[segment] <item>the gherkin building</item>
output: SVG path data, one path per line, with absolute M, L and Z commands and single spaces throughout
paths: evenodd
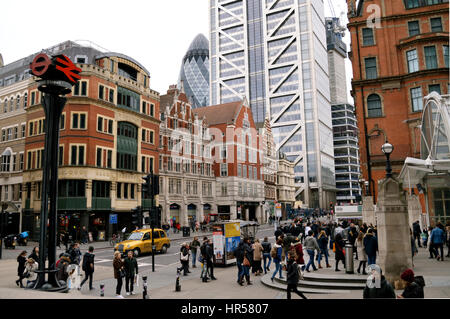
M 205 106 L 209 106 L 209 43 L 207 39 L 203 34 L 200 34 L 195 37 L 183 59 L 178 83 L 178 87 L 183 86 L 187 97 L 189 98 L 192 104 L 193 108 Z

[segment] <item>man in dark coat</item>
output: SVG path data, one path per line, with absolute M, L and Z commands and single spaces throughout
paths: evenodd
M 214 269 L 213 260 L 214 256 L 213 249 L 212 245 L 211 240 L 208 239 L 207 244 L 205 248 L 206 257 L 207 267 L 212 280 L 216 280 L 217 279 L 214 275 L 213 273 Z
M 378 246 L 377 239 L 374 235 L 372 229 L 369 229 L 363 240 L 364 248 L 366 252 L 368 259 L 368 265 L 375 264 L 376 264 L 376 255 L 378 250 Z
M 93 246 L 90 246 L 88 250 L 89 251 L 85 253 L 83 257 L 82 269 L 85 273 L 85 277 L 81 283 L 78 289 L 79 290 L 81 290 L 82 285 L 89 279 L 89 290 L 93 290 L 94 288 L 92 287 L 94 268 L 94 261 L 95 255 L 93 254 L 94 248 Z
M 416 240 L 417 238 L 418 244 L 418 245 L 420 248 L 422 247 L 420 238 L 421 236 L 421 232 L 420 223 L 421 222 L 417 221 L 413 223 L 413 230 L 414 240 Z
M 242 287 L 243 285 L 244 271 L 243 269 L 244 251 L 244 242 L 242 239 L 241 241 L 234 251 L 234 255 L 236 259 L 236 263 L 238 268 L 238 279 L 237 281 Z
M 136 259 L 134 256 L 132 251 L 128 251 L 127 258 L 125 258 L 123 262 L 126 275 L 125 280 L 126 278 L 126 294 L 129 295 L 134 295 L 133 289 L 133 285 L 135 281 L 135 277 L 138 273 L 138 264 Z
M 298 265 L 295 261 L 295 254 L 293 251 L 289 251 L 288 255 L 288 259 L 286 267 L 287 271 L 287 299 L 291 299 L 291 291 L 297 293 L 301 298 L 306 299 L 307 299 L 302 292 L 298 291 L 298 283 L 300 279 L 298 269 Z

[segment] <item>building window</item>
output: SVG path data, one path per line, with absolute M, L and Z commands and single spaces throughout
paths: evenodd
M 423 109 L 422 92 L 422 88 L 420 87 L 416 87 L 418 88 L 412 88 L 411 91 L 412 109 L 413 112 L 417 112 L 422 110 Z
M 415 72 L 419 71 L 419 64 L 418 60 L 417 51 L 416 49 L 408 51 L 407 52 L 408 70 L 409 73 Z
M 366 79 L 376 79 L 377 77 L 377 71 L 376 62 L 376 58 L 365 58 L 365 63 Z
M 420 26 L 419 21 L 415 20 L 417 21 L 410 21 L 408 22 L 408 26 L 409 36 L 412 36 L 420 34 Z
M 155 115 L 154 110 L 154 104 L 150 104 L 150 116 L 154 117 L 154 113 Z
M 28 105 L 28 93 L 25 93 L 24 96 L 24 100 L 23 105 L 25 109 Z
M 109 89 L 109 102 L 114 103 L 114 91 L 113 89 Z
M 228 176 L 228 166 L 225 162 L 225 164 L 220 164 L 221 172 L 221 177 L 225 177 Z
M 24 138 L 25 138 L 26 125 L 24 124 L 22 124 L 21 127 L 21 137 Z
M 19 156 L 19 170 L 22 171 L 23 171 L 24 167 L 24 153 L 20 153 Z
M 76 96 L 87 96 L 87 81 L 78 81 L 75 85 L 73 91 L 73 95 Z
M 444 3 L 448 3 L 448 0 L 404 0 L 406 8 L 407 9 L 411 9 L 425 6 L 430 5 L 440 4 Z
M 429 85 L 429 93 L 434 92 L 438 92 L 436 93 L 441 94 L 440 84 L 437 84 L 433 85 Z
M 64 130 L 65 128 L 65 114 L 63 114 L 65 113 L 61 114 L 60 119 L 60 130 Z
M 104 98 L 104 90 L 105 92 L 104 88 L 105 89 L 103 85 L 99 85 L 99 99 L 103 100 Z
M 430 20 L 431 28 L 431 32 L 439 32 L 443 31 L 442 25 L 442 21 L 441 17 L 436 17 L 438 18 L 431 18 Z
M 378 94 L 372 94 L 368 96 L 367 101 L 368 116 L 369 118 L 374 117 L 381 117 L 382 115 L 382 109 L 381 100 Z
M 64 162 L 64 148 L 63 146 L 59 146 L 58 163 L 59 166 L 62 166 Z
M 375 44 L 374 39 L 374 35 L 373 28 L 364 28 L 362 29 L 363 41 L 363 46 L 368 46 L 373 45 Z
M 437 188 L 433 190 L 433 199 L 435 211 L 435 216 L 433 217 L 437 220 L 434 222 L 440 221 L 445 223 L 446 217 L 450 216 L 450 193 L 448 189 L 449 188 Z
M 72 113 L 72 122 L 71 129 L 86 129 L 86 114 L 84 113 Z
M 85 155 L 85 146 L 83 145 L 71 145 L 71 160 L 70 164 L 73 165 L 84 165 L 85 161 L 84 159 Z
M 76 63 L 84 64 L 88 63 L 88 59 L 86 55 L 77 55 L 75 58 Z
M 434 46 L 427 46 L 429 47 L 424 47 L 425 55 L 426 68 L 429 69 L 433 69 L 437 68 L 437 64 L 436 47 Z
M 444 45 L 443 48 L 443 54 L 445 66 L 446 67 L 448 68 L 449 66 L 449 47 L 448 45 Z

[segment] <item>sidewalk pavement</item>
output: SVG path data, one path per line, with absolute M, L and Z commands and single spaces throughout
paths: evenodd
M 214 274 L 219 280 L 203 283 L 200 279 L 201 268 L 191 268 L 188 277 L 180 276 L 181 292 L 175 292 L 176 269 L 180 263 L 169 265 L 156 265 L 154 274 L 150 269 L 140 273 L 140 285 L 134 289 L 137 295 L 124 297 L 128 299 L 142 299 L 142 275 L 148 275 L 148 292 L 151 299 L 285 299 L 287 293 L 264 286 L 261 281 L 261 277 L 252 276 L 253 285 L 241 287 L 237 283 L 237 266 L 230 266 L 225 268 L 215 267 Z M 16 287 L 15 283 L 17 267 L 15 260 L 1 260 L 0 265 L 0 298 L 18 298 L 46 299 L 51 298 L 60 299 L 83 299 L 100 298 L 100 283 L 105 285 L 105 298 L 115 298 L 115 288 L 116 284 L 111 267 L 96 265 L 94 276 L 94 291 L 89 291 L 86 282 L 81 291 L 73 290 L 66 294 L 50 293 L 24 290 Z M 414 272 L 418 275 L 423 275 L 426 281 L 425 298 L 450 298 L 450 258 L 443 261 L 438 261 L 434 259 L 428 259 L 428 250 L 419 248 L 419 255 L 414 258 Z M 333 294 L 304 294 L 310 299 L 362 299 L 362 289 L 351 293 Z M 328 269 L 319 269 L 318 274 L 345 274 L 344 270 L 338 273 L 333 268 Z M 355 259 L 355 270 L 359 263 Z M 330 263 L 334 266 L 334 261 L 331 257 Z M 121 294 L 125 296 L 125 286 Z M 295 293 L 293 299 L 299 298 Z M 396 292 L 401 295 L 401 290 Z M 270 269 L 274 270 L 273 264 Z

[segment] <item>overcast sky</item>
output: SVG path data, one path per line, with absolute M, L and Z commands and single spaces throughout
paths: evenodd
M 182 59 L 191 42 L 198 33 L 203 33 L 208 39 L 208 0 L 81 0 L 73 1 L 39 0 L 3 0 L 1 6 L 0 33 L 0 51 L 6 64 L 10 63 L 67 40 L 89 40 L 108 50 L 125 54 L 137 60 L 147 68 L 151 75 L 151 88 L 164 95 L 169 85 L 177 82 Z M 332 1 L 337 17 L 346 9 L 346 0 L 324 0 L 326 9 L 325 16 L 332 16 L 328 3 Z M 351 73 L 351 64 L 347 63 L 347 74 Z M 349 44 L 349 35 L 344 39 Z

